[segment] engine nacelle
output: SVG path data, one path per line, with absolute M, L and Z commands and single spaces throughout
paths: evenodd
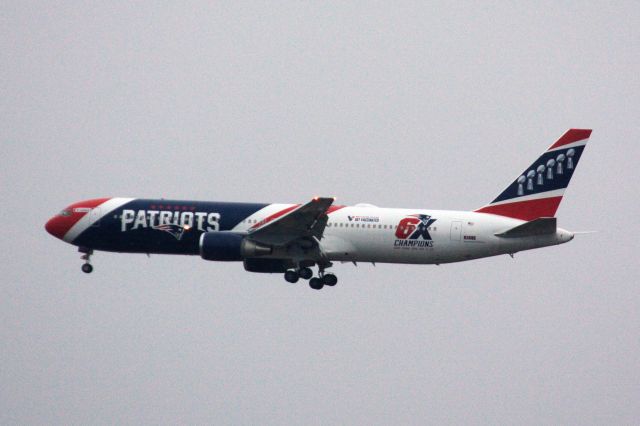
M 260 244 L 247 239 L 245 235 L 239 233 L 227 231 L 221 231 L 219 232 L 207 232 L 202 234 L 200 238 L 200 254 L 203 259 L 214 261 L 239 261 L 249 257 L 256 257 L 272 254 L 272 247 Z
M 245 270 L 250 272 L 267 273 L 284 273 L 293 266 L 290 261 L 279 259 L 268 259 L 253 258 L 249 259 L 244 259 L 244 266 Z

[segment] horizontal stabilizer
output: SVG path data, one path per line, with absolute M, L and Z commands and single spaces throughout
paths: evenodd
M 537 219 L 524 223 L 501 233 L 494 234 L 497 236 L 504 238 L 514 238 L 527 237 L 551 234 L 555 233 L 557 228 L 557 221 L 555 217 L 542 217 Z

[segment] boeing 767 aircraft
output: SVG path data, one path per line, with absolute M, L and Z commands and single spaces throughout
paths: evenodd
M 570 129 L 528 167 L 490 203 L 473 211 L 456 211 L 421 209 L 381 208 L 366 204 L 351 206 L 334 205 L 334 197 L 316 197 L 305 204 L 272 204 L 125 198 L 100 198 L 77 202 L 67 207 L 47 222 L 45 228 L 52 235 L 79 248 L 85 261 L 81 270 L 89 274 L 93 269 L 89 259 L 95 250 L 128 253 L 146 253 L 196 255 L 210 261 L 242 261 L 247 272 L 282 273 L 288 282 L 295 283 L 302 277 L 314 290 L 336 285 L 338 277 L 325 271 L 336 262 L 355 262 L 422 264 L 450 263 L 506 254 L 565 243 L 573 239 L 573 233 L 557 227 L 555 214 L 591 134 L 591 129 Z M 317 266 L 317 277 L 311 268 Z

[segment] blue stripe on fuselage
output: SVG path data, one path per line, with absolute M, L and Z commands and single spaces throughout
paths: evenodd
M 231 230 L 243 220 L 268 205 L 259 203 L 208 202 L 196 201 L 144 199 L 136 199 L 110 212 L 105 212 L 100 220 L 86 230 L 72 242 L 75 245 L 103 251 L 175 254 L 199 254 L 199 237 L 203 232 Z

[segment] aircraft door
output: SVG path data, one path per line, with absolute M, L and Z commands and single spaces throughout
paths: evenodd
M 462 223 L 461 221 L 452 221 L 450 235 L 451 241 L 461 241 L 461 237 Z

